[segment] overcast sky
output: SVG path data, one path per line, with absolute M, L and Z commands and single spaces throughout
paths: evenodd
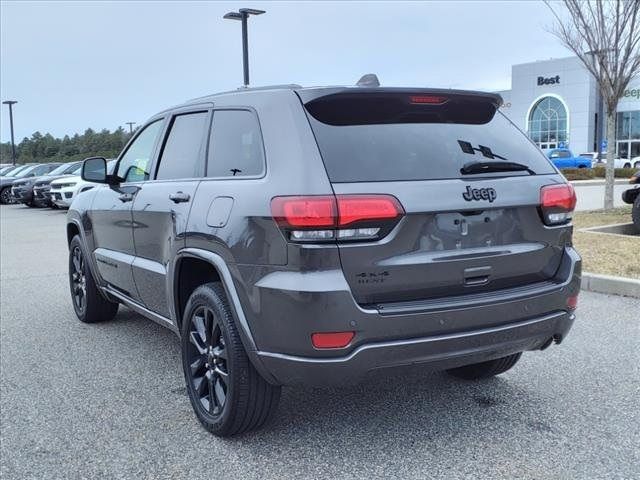
M 1 1 L 0 97 L 20 101 L 14 108 L 16 142 L 38 130 L 60 136 L 84 131 L 85 127 L 112 129 L 129 121 L 142 122 L 157 111 L 197 96 L 237 88 L 242 82 L 240 23 L 221 19 L 225 12 L 243 7 L 263 8 L 268 14 L 250 19 L 249 34 L 252 85 L 298 83 L 303 85 L 354 84 L 363 73 L 376 72 L 384 86 L 421 86 L 497 90 L 510 88 L 510 65 L 571 55 L 545 29 L 554 19 L 542 1 L 468 2 L 261 2 L 93 1 L 49 2 Z M 10 140 L 7 107 L 1 106 L 1 141 Z

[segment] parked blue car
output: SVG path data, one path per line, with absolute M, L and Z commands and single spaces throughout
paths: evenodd
M 592 163 L 591 159 L 585 157 L 575 156 L 568 148 L 558 148 L 554 149 L 546 150 L 545 153 L 555 166 L 560 169 L 573 168 L 592 168 Z

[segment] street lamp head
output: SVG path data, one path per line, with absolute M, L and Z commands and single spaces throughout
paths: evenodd
M 240 13 L 236 12 L 229 12 L 223 16 L 223 19 L 242 20 L 242 16 Z
M 254 15 L 260 15 L 266 13 L 266 11 L 262 10 L 247 8 L 243 8 L 238 10 L 241 14 Z
M 2 104 L 11 105 L 18 103 L 17 101 L 11 100 L 6 100 L 8 101 L 3 101 Z
M 266 13 L 266 11 L 262 10 L 247 8 L 242 8 L 237 12 L 229 12 L 223 16 L 223 19 L 240 20 L 249 16 L 250 15 L 260 15 Z

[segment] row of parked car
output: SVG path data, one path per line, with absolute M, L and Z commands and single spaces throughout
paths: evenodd
M 554 164 L 558 169 L 573 168 L 591 168 L 597 166 L 605 166 L 607 152 L 592 152 L 582 153 L 576 157 L 569 148 L 557 148 L 555 149 L 544 150 L 547 156 Z M 614 168 L 640 168 L 640 156 L 629 159 L 627 158 L 614 158 Z
M 83 180 L 80 176 L 82 162 L 71 162 L 69 163 L 57 163 L 6 165 L 0 167 L 0 203 L 4 204 L 15 203 L 22 203 L 30 207 L 68 208 L 75 197 L 79 193 L 93 188 L 96 184 Z M 112 160 L 111 165 L 115 164 Z

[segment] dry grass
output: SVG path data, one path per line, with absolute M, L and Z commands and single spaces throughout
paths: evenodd
M 583 271 L 604 274 L 640 279 L 640 237 L 627 237 L 578 231 L 583 228 L 621 223 L 629 223 L 631 219 L 631 206 L 615 209 L 611 214 L 598 211 L 586 212 L 578 212 L 574 214 L 574 245 L 583 258 Z

